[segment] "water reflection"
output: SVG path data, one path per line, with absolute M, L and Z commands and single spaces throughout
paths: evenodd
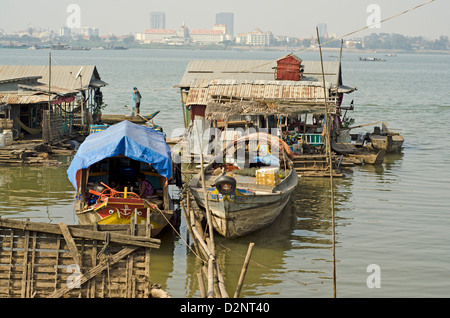
M 215 240 L 217 245 L 217 256 L 223 272 L 228 293 L 232 295 L 236 287 L 249 243 L 253 241 L 255 245 L 241 297 L 332 297 L 332 235 L 330 184 L 329 178 L 300 178 L 298 186 L 289 203 L 274 223 L 262 230 L 237 239 L 226 239 L 217 235 Z M 66 167 L 24 167 L 0 167 L 0 215 L 15 218 L 30 218 L 36 221 L 77 223 L 73 210 L 73 199 L 74 191 L 66 176 Z M 363 165 L 354 167 L 346 171 L 346 178 L 333 178 L 336 222 L 336 245 L 338 249 L 345 246 L 347 237 L 342 238 L 341 234 L 346 227 L 353 225 L 354 219 L 362 210 L 359 202 L 367 193 L 367 189 L 391 189 L 385 185 L 396 183 L 400 177 L 396 175 L 403 163 L 403 153 L 386 156 L 384 164 L 379 166 Z M 179 229 L 182 239 L 170 229 L 163 231 L 161 248 L 152 250 L 151 279 L 176 297 L 200 297 L 197 278 L 197 272 L 200 264 L 184 242 L 187 236 L 187 232 L 184 217 Z M 338 252 L 337 262 L 339 267 L 341 254 Z
M 52 222 L 56 221 L 60 222 L 62 218 L 66 222 L 70 224 L 73 220 L 72 215 L 72 207 L 74 191 L 67 178 L 65 171 L 62 167 L 42 166 L 0 166 L 0 215 L 15 218 L 29 218 L 37 221 Z

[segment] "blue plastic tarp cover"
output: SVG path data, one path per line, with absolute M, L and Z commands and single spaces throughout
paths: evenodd
M 172 166 L 170 146 L 166 143 L 164 134 L 151 128 L 135 124 L 128 121 L 123 121 L 119 123 L 109 127 L 103 131 L 91 134 L 85 140 L 80 146 L 67 171 L 68 177 L 75 189 L 77 189 L 77 172 L 90 166 L 106 158 L 123 155 L 134 160 L 149 163 L 161 175 L 165 177 L 169 180 L 172 176 Z

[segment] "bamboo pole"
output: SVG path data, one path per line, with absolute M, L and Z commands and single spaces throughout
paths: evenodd
M 249 245 L 246 257 L 244 261 L 243 267 L 241 271 L 240 277 L 234 294 L 234 298 L 238 298 L 240 294 L 242 287 L 243 283 L 247 270 L 250 260 L 254 244 L 252 241 Z
M 200 268 L 197 272 L 197 276 L 199 283 L 199 287 L 201 295 L 202 298 L 206 298 L 206 290 L 203 278 L 202 270 Z
M 218 262 L 215 262 L 217 274 L 218 282 L 218 284 L 222 298 L 229 298 L 229 296 L 226 290 L 225 285 L 224 278 L 221 272 L 220 266 Z
M 328 107 L 326 97 L 326 93 L 324 72 L 323 63 L 322 52 L 318 28 L 316 27 L 319 48 L 321 63 L 322 77 L 324 93 L 324 100 L 326 112 L 325 116 L 326 120 L 326 127 L 327 151 L 329 159 L 330 183 L 331 205 L 332 229 L 332 248 L 333 270 L 333 295 L 336 299 L 336 271 L 335 248 L 335 223 L 334 200 L 333 172 L 333 163 L 331 154 L 330 125 L 330 116 L 328 111 Z
M 47 143 L 50 144 L 51 140 L 51 96 L 51 83 L 52 79 L 51 68 L 52 68 L 51 61 L 51 52 L 49 52 L 49 87 L 48 92 L 49 96 L 48 103 L 48 118 L 46 131 L 47 133 Z
M 366 124 L 355 126 L 353 126 L 346 129 L 354 129 L 363 127 L 373 125 L 379 124 L 381 122 L 379 121 L 377 122 Z
M 191 233 L 195 244 L 198 246 L 198 250 L 202 253 L 206 260 L 207 264 L 206 274 L 208 283 L 207 288 L 207 298 L 213 298 L 214 294 L 218 297 L 229 298 L 228 294 L 226 291 L 223 276 L 220 270 L 220 267 L 215 258 L 215 251 L 213 229 L 206 188 L 205 175 L 203 164 L 203 154 L 199 134 L 197 128 L 197 136 L 200 147 L 201 171 L 202 187 L 204 196 L 207 222 L 209 233 L 208 231 L 209 236 L 205 238 L 202 234 L 203 230 L 189 204 L 189 191 L 187 191 L 187 211 L 185 210 L 183 200 L 182 203 L 182 208 L 188 224 L 188 229 Z M 203 288 L 202 284 L 204 284 L 202 275 L 197 274 L 198 276 L 200 290 Z
M 183 92 L 181 88 L 180 87 L 181 103 L 182 107 L 183 119 L 184 127 L 187 128 L 188 126 L 186 118 L 186 109 L 185 104 L 183 98 Z
M 196 127 L 198 142 L 199 140 L 200 152 L 200 160 L 201 172 L 202 188 L 204 197 L 206 213 L 209 235 L 212 242 L 212 254 L 214 258 L 215 256 L 214 239 L 212 222 L 211 217 L 211 212 L 209 208 L 209 204 L 208 197 L 206 189 L 205 176 L 203 164 L 203 149 L 199 134 L 198 127 L 199 126 Z
M 207 292 L 208 298 L 213 298 L 214 294 L 214 270 L 213 265 L 214 261 L 213 257 L 210 257 L 208 261 L 208 294 Z
M 194 247 L 197 255 L 200 255 L 200 250 L 197 241 L 194 236 L 191 222 L 190 218 L 188 215 L 184 206 L 184 202 L 182 201 L 181 200 L 181 205 L 186 221 L 188 229 L 189 232 L 193 240 Z

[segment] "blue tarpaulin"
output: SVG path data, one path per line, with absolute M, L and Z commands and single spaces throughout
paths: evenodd
M 166 143 L 164 134 L 151 128 L 135 124 L 128 121 L 123 121 L 110 127 L 103 131 L 89 135 L 80 146 L 67 171 L 69 179 L 73 186 L 77 189 L 77 172 L 90 166 L 106 158 L 122 155 L 131 159 L 151 164 L 159 174 L 165 177 L 169 180 L 172 176 L 172 166 L 170 146 Z

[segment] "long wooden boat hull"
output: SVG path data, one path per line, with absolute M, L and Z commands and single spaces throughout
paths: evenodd
M 290 175 L 277 186 L 273 190 L 273 192 L 253 191 L 242 189 L 237 188 L 234 195 L 221 195 L 215 187 L 207 190 L 208 202 L 211 213 L 214 229 L 221 235 L 228 238 L 233 238 L 242 236 L 261 229 L 271 224 L 281 212 L 288 202 L 298 182 L 298 175 L 293 168 Z M 205 208 L 204 194 L 202 188 L 196 187 L 191 187 L 191 191 L 197 203 L 200 207 Z
M 137 116 L 118 115 L 114 114 L 102 114 L 101 117 L 101 122 L 102 122 L 106 124 L 115 124 L 125 120 L 138 124 L 145 124 L 150 118 L 151 120 L 150 116 L 143 116 L 144 118 Z M 148 120 L 143 119 L 145 118 Z
M 377 150 L 383 150 L 386 152 L 393 152 L 400 151 L 404 141 L 404 137 L 398 134 L 380 135 L 373 134 L 369 136 L 373 147 Z
M 167 210 L 162 211 L 158 209 L 155 209 L 154 205 L 145 200 L 138 198 L 119 198 L 111 197 L 102 202 L 101 202 L 85 210 L 75 212 L 81 225 L 92 224 L 130 224 L 131 216 L 136 217 L 136 224 L 145 223 L 147 220 L 147 213 L 150 212 L 150 220 L 152 227 L 152 236 L 158 235 L 168 224 L 173 215 L 173 211 Z

